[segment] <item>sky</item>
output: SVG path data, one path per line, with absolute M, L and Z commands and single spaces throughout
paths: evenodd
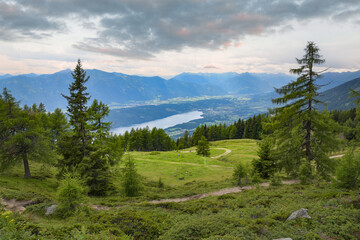
M 0 73 L 16 74 L 35 73 L 40 74 L 57 72 L 68 68 L 73 69 L 78 58 L 82 60 L 84 68 L 138 75 L 171 77 L 182 72 L 249 72 L 288 73 L 289 69 L 297 66 L 295 58 L 302 58 L 307 41 L 314 41 L 320 49 L 320 53 L 326 61 L 324 68 L 328 67 L 330 71 L 353 71 L 360 70 L 360 0 L 178 0 L 0 0 Z

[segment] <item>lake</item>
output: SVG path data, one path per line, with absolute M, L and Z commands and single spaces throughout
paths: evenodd
M 116 128 L 111 130 L 112 133 L 117 134 L 123 134 L 127 131 L 129 131 L 130 132 L 132 128 L 136 129 L 137 128 L 144 128 L 148 126 L 150 130 L 155 127 L 164 129 L 180 124 L 188 122 L 194 120 L 203 118 L 202 116 L 203 112 L 199 111 L 192 111 L 190 112 L 173 115 L 168 117 L 139 124 L 131 125 L 132 126 L 122 127 Z

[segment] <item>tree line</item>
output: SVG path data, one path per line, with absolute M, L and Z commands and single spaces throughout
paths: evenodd
M 185 131 L 184 135 L 177 139 L 177 145 L 178 149 L 188 148 L 189 147 L 198 145 L 198 141 L 204 136 L 208 141 L 214 141 L 230 139 L 241 139 L 245 138 L 250 139 L 261 139 L 264 130 L 262 124 L 269 119 L 268 114 L 259 114 L 245 120 L 240 119 L 232 124 L 227 126 L 226 124 L 216 124 L 208 126 L 206 124 L 197 127 L 191 137 L 188 131 Z

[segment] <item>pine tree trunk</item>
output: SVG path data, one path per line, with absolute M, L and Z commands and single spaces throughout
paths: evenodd
M 309 162 L 312 160 L 311 155 L 311 123 L 312 105 L 312 98 L 310 97 L 308 102 L 308 106 L 309 118 L 306 123 L 306 157 Z M 312 86 L 314 84 L 313 81 L 312 62 L 309 67 L 309 71 L 310 85 Z M 313 89 L 310 88 L 309 91 L 309 93 L 310 95 Z
M 25 152 L 23 152 L 22 157 L 23 157 L 24 169 L 25 173 L 24 177 L 27 178 L 31 178 L 31 175 L 28 161 L 27 157 L 27 153 Z

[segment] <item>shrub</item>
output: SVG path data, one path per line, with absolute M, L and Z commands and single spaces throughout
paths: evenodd
M 312 168 L 309 161 L 305 161 L 301 164 L 299 172 L 300 183 L 303 185 L 306 185 L 311 184 L 312 180 Z
M 258 148 L 257 155 L 260 157 L 257 159 L 253 159 L 252 164 L 254 168 L 254 171 L 258 173 L 262 178 L 267 179 L 271 177 L 274 173 L 276 169 L 275 159 L 271 154 L 272 145 L 270 141 L 271 140 L 265 139 L 263 141 L 258 144 Z
M 123 182 L 122 182 L 124 190 L 126 196 L 131 197 L 138 196 L 142 188 L 140 179 L 140 175 L 138 174 L 136 170 L 135 163 L 131 156 L 128 153 L 127 157 L 128 156 L 127 160 L 125 162 L 125 166 L 123 169 Z
M 273 186 L 278 186 L 282 185 L 282 181 L 280 175 L 277 173 L 275 173 L 270 179 L 270 185 Z
M 80 205 L 80 201 L 84 198 L 86 193 L 86 189 L 82 180 L 77 176 L 70 174 L 65 174 L 63 179 L 60 182 L 59 186 L 57 190 L 57 195 L 59 203 L 59 205 L 57 209 L 57 211 L 61 217 L 67 217 L 73 214 L 75 210 L 77 210 Z
M 251 177 L 251 182 L 255 184 L 262 182 L 262 180 L 258 172 L 254 172 L 252 176 Z
M 339 163 L 336 169 L 337 185 L 337 186 L 350 189 L 353 188 L 357 187 L 359 185 L 358 181 L 360 173 L 360 160 L 359 156 L 355 156 L 354 154 L 354 150 L 352 148 L 351 150 L 347 152 L 343 158 Z
M 105 229 L 118 229 L 121 236 L 124 232 L 127 235 L 131 236 L 135 239 L 156 239 L 160 234 L 160 228 L 159 224 L 154 221 L 148 213 L 135 211 L 131 210 L 123 210 L 114 214 L 108 213 L 100 213 L 96 215 L 92 216 L 91 220 L 96 223 L 98 227 L 96 231 L 101 231 Z M 113 233 L 117 235 L 114 231 Z
M 237 186 L 241 186 L 244 183 L 248 183 L 248 166 L 243 164 L 244 163 L 239 163 L 235 168 L 233 174 L 233 178 Z
M 164 186 L 164 184 L 161 178 L 159 178 L 157 186 L 159 187 L 157 188 L 163 188 Z

